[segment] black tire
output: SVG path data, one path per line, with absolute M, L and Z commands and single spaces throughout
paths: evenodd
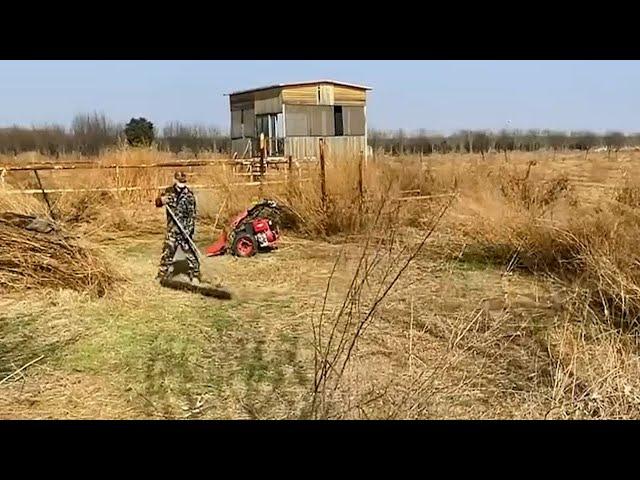
M 258 246 L 257 241 L 254 236 L 248 233 L 244 232 L 236 235 L 233 241 L 232 248 L 232 252 L 234 256 L 243 257 L 251 257 L 255 255 L 258 251 Z

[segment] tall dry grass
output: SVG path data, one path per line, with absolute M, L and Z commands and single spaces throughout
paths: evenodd
M 472 315 L 462 317 L 458 333 L 450 332 L 456 346 L 481 358 L 481 365 L 499 370 L 477 371 L 478 378 L 489 378 L 495 375 L 514 377 L 519 364 L 526 375 L 519 387 L 530 396 L 530 415 L 554 418 L 633 418 L 640 414 L 638 327 L 640 316 L 640 248 L 636 240 L 640 233 L 638 194 L 640 190 L 632 158 L 622 158 L 615 164 L 607 160 L 592 158 L 586 169 L 583 161 L 567 160 L 560 166 L 543 157 L 528 155 L 515 159 L 488 158 L 486 162 L 463 156 L 453 159 L 440 158 L 432 165 L 422 165 L 417 174 L 402 176 L 401 188 L 429 189 L 439 184 L 455 188 L 459 198 L 441 225 L 438 247 L 428 249 L 429 253 L 474 265 L 480 263 L 500 268 L 507 274 L 517 271 L 538 277 L 552 287 L 557 296 L 556 307 L 545 315 L 546 321 L 537 325 L 507 305 L 498 316 Z M 448 382 L 445 371 L 453 364 L 445 362 L 440 371 L 436 366 L 423 372 L 430 383 L 423 389 L 424 376 L 409 376 L 395 387 L 407 393 L 400 404 L 411 407 L 388 408 L 396 401 L 388 389 L 379 394 L 387 399 L 380 406 L 388 416 L 414 417 L 420 410 L 426 415 L 435 408 L 423 399 L 434 394 L 435 384 Z M 467 394 L 473 385 L 463 383 L 444 390 L 447 395 Z M 408 227 L 407 216 L 397 215 L 395 225 Z M 395 167 L 409 172 L 414 160 Z M 486 393 L 497 387 L 484 383 L 480 389 Z M 393 176 L 393 168 L 385 164 L 383 172 Z M 428 219 L 428 209 L 423 209 L 418 215 Z M 342 401 L 354 392 L 342 391 Z M 446 361 L 460 361 L 456 353 Z M 485 326 L 472 327 L 481 318 Z M 514 337 L 521 346 L 514 350 Z M 537 386 L 528 382 L 536 377 Z M 369 394 L 369 400 L 381 402 Z M 461 338 L 468 338 L 464 347 Z M 523 367 L 533 361 L 531 368 Z
M 455 322 L 440 326 L 449 348 L 444 363 L 413 370 L 403 377 L 393 400 L 383 408 L 390 418 L 434 415 L 436 391 L 449 395 L 462 390 L 490 388 L 464 379 L 449 388 L 443 376 L 469 356 L 492 375 L 510 377 L 521 387 L 534 377 L 540 396 L 531 401 L 549 417 L 567 418 L 603 416 L 626 418 L 640 413 L 639 367 L 637 326 L 640 314 L 640 186 L 637 166 L 638 154 L 624 152 L 614 161 L 594 152 L 585 163 L 584 155 L 531 153 L 509 155 L 442 155 L 370 160 L 361 173 L 358 159 L 332 158 L 327 159 L 327 203 L 323 206 L 318 165 L 309 165 L 302 170 L 271 172 L 263 185 L 249 186 L 228 167 L 188 168 L 191 184 L 217 184 L 217 190 L 197 189 L 200 218 L 206 229 L 224 227 L 231 217 L 261 198 L 274 198 L 289 208 L 288 230 L 306 237 L 370 242 L 371 255 L 362 256 L 360 272 L 395 271 L 410 250 L 414 250 L 449 196 L 457 195 L 427 245 L 417 253 L 431 261 L 443 260 L 502 269 L 505 274 L 517 272 L 541 279 L 560 295 L 559 308 L 550 314 L 543 325 L 534 324 L 530 314 L 508 305 L 495 315 L 471 308 Z M 136 235 L 164 230 L 164 216 L 152 204 L 158 186 L 171 183 L 172 169 L 152 170 L 114 170 L 49 172 L 41 176 L 46 188 L 138 188 L 123 192 L 81 192 L 50 195 L 54 211 L 63 223 L 82 232 Z M 339 386 L 342 367 L 350 363 L 349 351 L 356 351 L 359 336 L 375 317 L 376 285 L 384 292 L 390 277 L 382 274 L 377 284 L 371 275 L 356 275 L 344 301 L 344 309 L 324 321 L 322 335 L 316 325 L 318 356 L 313 416 L 340 416 L 334 411 L 350 393 Z M 0 191 L 0 211 L 47 214 L 47 208 L 40 196 L 9 195 L 11 188 L 38 188 L 32 174 L 7 174 L 5 192 Z M 132 165 L 158 162 L 171 157 L 152 150 L 123 150 L 104 154 L 96 160 L 104 164 Z M 405 246 L 404 257 L 385 249 L 394 244 Z M 370 290 L 374 296 L 363 298 L 361 293 Z M 325 335 L 335 329 L 332 341 Z
M 476 171 L 470 188 L 463 186 L 458 211 L 457 227 L 459 234 L 455 241 L 462 244 L 462 259 L 501 265 L 509 270 L 522 269 L 532 273 L 546 275 L 568 285 L 587 290 L 607 321 L 622 325 L 634 326 L 640 316 L 640 299 L 638 287 L 640 279 L 640 251 L 635 240 L 640 232 L 640 213 L 635 206 L 633 192 L 636 187 L 627 179 L 624 184 L 611 184 L 609 188 L 579 192 L 579 182 L 572 183 L 568 176 L 550 170 L 533 173 L 538 166 L 529 162 L 510 172 L 500 166 L 484 174 Z
M 594 155 L 587 165 L 579 156 L 554 161 L 548 156 L 532 153 L 506 160 L 500 155 L 488 155 L 483 162 L 478 155 L 437 155 L 389 160 L 370 160 L 362 170 L 357 158 L 328 158 L 326 168 L 326 205 L 322 201 L 318 164 L 313 164 L 301 171 L 270 171 L 263 185 L 246 186 L 251 177 L 238 177 L 229 166 L 186 168 L 192 184 L 218 185 L 215 190 L 197 188 L 200 220 L 221 229 L 236 214 L 262 198 L 274 198 L 288 207 L 290 228 L 300 234 L 313 237 L 385 235 L 389 229 L 399 227 L 422 227 L 442 203 L 441 195 L 457 193 L 458 199 L 442 229 L 448 233 L 442 253 L 462 252 L 462 257 L 490 262 L 573 280 L 578 279 L 607 301 L 607 312 L 623 308 L 626 321 L 634 319 L 636 264 L 639 253 L 634 241 L 639 229 L 637 209 L 640 188 L 636 180 L 632 154 L 621 155 L 617 163 Z M 171 183 L 173 169 L 121 169 L 45 171 L 40 176 L 46 189 L 131 189 L 123 191 L 82 192 L 49 194 L 54 214 L 63 222 L 103 232 L 115 231 L 134 234 L 163 231 L 164 223 L 153 203 L 159 187 Z M 47 209 L 41 195 L 14 194 L 14 188 L 39 188 L 31 172 L 9 172 L 4 178 L 5 188 L 0 191 L 0 209 L 28 213 L 46 213 Z M 156 163 L 171 159 L 170 154 L 150 149 L 123 149 L 105 153 L 96 160 L 97 164 L 127 166 Z M 382 204 L 386 205 L 385 224 L 378 220 L 373 230 L 373 221 Z M 587 190 L 595 178 L 599 187 Z

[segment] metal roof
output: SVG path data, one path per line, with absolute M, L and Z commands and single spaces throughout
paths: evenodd
M 320 84 L 327 83 L 331 84 L 338 85 L 360 89 L 365 90 L 372 90 L 370 87 L 354 84 L 332 80 L 324 79 L 326 80 L 304 81 L 300 82 L 282 83 L 256 88 L 232 92 L 224 95 L 234 95 L 247 93 L 277 88 L 306 85 Z

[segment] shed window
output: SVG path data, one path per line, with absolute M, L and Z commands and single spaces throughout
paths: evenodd
M 334 106 L 334 122 L 335 136 L 344 136 L 344 130 L 343 115 L 342 106 Z

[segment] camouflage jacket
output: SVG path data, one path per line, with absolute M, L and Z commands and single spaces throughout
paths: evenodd
M 196 198 L 192 191 L 187 187 L 179 192 L 174 186 L 170 186 L 162 192 L 161 196 L 165 198 L 165 205 L 171 209 L 186 232 L 193 238 L 195 233 Z M 167 210 L 167 232 L 179 233 L 180 231 Z

